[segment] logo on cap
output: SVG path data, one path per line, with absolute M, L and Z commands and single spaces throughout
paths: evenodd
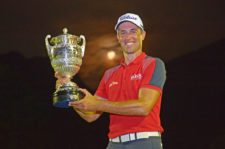
M 116 25 L 115 26 L 115 30 L 117 30 L 118 26 L 123 22 L 127 21 L 132 23 L 136 25 L 142 29 L 143 31 L 144 29 L 143 24 L 141 19 L 138 15 L 131 13 L 127 13 L 123 15 L 119 17 L 119 18 Z
M 126 20 L 133 19 L 131 20 L 136 20 L 138 19 L 134 16 L 126 15 L 125 16 L 121 16 L 120 19 L 120 21 L 122 21 L 126 19 Z

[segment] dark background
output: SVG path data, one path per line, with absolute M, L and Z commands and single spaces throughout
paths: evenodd
M 45 49 L 44 39 L 47 34 L 54 36 L 61 34 L 63 27 L 68 27 L 71 32 L 77 35 L 84 34 L 87 40 L 87 46 L 83 63 L 80 71 L 73 80 L 80 86 L 88 89 L 94 93 L 104 70 L 118 63 L 121 56 L 119 46 L 116 40 L 113 28 L 118 16 L 126 12 L 136 12 L 143 18 L 147 35 L 144 44 L 145 53 L 162 58 L 166 62 L 167 76 L 167 81 L 164 88 L 161 117 L 165 131 L 163 135 L 164 149 L 224 149 L 225 131 L 225 65 L 225 20 L 224 1 L 220 0 L 214 1 L 194 1 L 182 2 L 174 0 L 168 2 L 162 1 L 153 2 L 149 1 L 137 2 L 132 0 L 128 1 L 100 1 L 96 2 L 87 0 L 77 1 L 31 1 L 22 0 L 16 3 L 12 1 L 6 1 L 1 4 L 1 24 L 0 41 L 1 45 L 0 54 L 0 102 L 0 148 L 5 149 L 29 148 L 36 149 L 103 149 L 107 146 L 108 114 L 105 114 L 95 122 L 90 124 L 81 119 L 72 109 L 61 109 L 52 107 L 52 94 L 54 90 L 55 82 L 54 73 Z M 112 62 L 105 57 L 108 50 L 114 50 L 118 56 Z

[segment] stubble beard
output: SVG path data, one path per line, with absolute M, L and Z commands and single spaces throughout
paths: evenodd
M 125 45 L 123 48 L 123 52 L 126 54 L 134 54 L 139 50 L 139 46 L 137 45 L 130 45 L 132 46 Z

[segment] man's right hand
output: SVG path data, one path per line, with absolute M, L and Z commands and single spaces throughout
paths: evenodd
M 57 89 L 61 86 L 69 82 L 70 82 L 70 78 L 66 76 L 61 75 L 59 72 L 55 72 L 55 77 L 57 78 L 56 85 L 56 89 Z

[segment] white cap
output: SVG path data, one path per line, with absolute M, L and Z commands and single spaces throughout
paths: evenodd
M 122 22 L 127 22 L 127 21 L 132 23 L 139 27 L 144 31 L 144 28 L 143 23 L 141 19 L 138 15 L 131 13 L 127 13 L 123 15 L 119 17 L 119 18 L 116 25 L 115 26 L 115 30 L 117 30 L 117 29 Z

